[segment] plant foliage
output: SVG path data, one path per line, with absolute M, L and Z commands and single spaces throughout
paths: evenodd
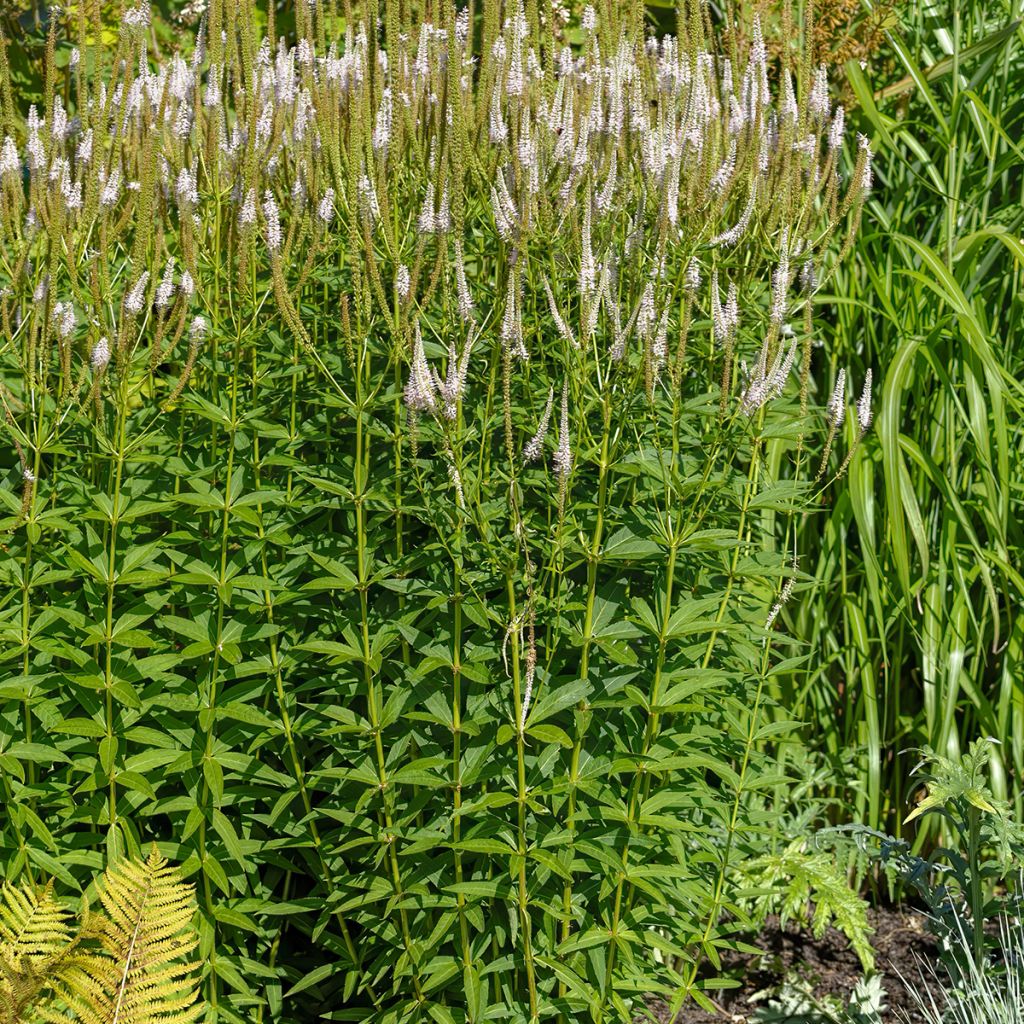
M 0 1019 L 6 1024 L 78 1021 L 84 1024 L 186 1024 L 203 1016 L 194 964 L 182 960 L 193 951 L 198 941 L 192 923 L 196 906 L 193 891 L 154 849 L 146 861 L 123 860 L 110 866 L 98 883 L 102 912 L 94 913 L 84 906 L 77 932 L 70 927 L 71 912 L 54 897 L 52 882 L 40 888 L 25 880 L 19 885 L 4 885 L 0 910 Z
M 814 503 L 836 489 L 871 421 L 869 376 L 853 409 L 845 374 L 815 350 L 815 307 L 855 235 L 872 177 L 868 140 L 848 140 L 824 73 L 803 56 L 770 67 L 760 29 L 722 53 L 699 5 L 680 7 L 676 37 L 646 38 L 640 5 L 586 11 L 575 51 L 536 4 L 432 5 L 418 13 L 389 0 L 382 12 L 299 3 L 292 48 L 245 3 L 212 3 L 191 58 L 153 59 L 146 5 L 126 9 L 110 61 L 93 4 L 74 9 L 75 59 L 49 71 L 45 103 L 22 112 L 1 89 L 0 247 L 4 430 L 8 441 L 0 627 L 5 663 L 0 779 L 10 800 L 0 855 L 9 879 L 51 870 L 75 885 L 79 867 L 136 856 L 154 835 L 199 888 L 201 960 L 210 1019 L 541 1020 L 626 1020 L 643 994 L 696 999 L 745 924 L 738 869 L 776 828 L 762 797 L 789 781 L 776 746 L 796 728 L 779 696 L 801 662 L 777 627 L 784 602 L 810 582 L 795 554 Z M 187 971 L 147 952 L 184 923 L 184 904 L 150 922 L 137 867 L 106 881 L 107 952 L 149 964 L 156 994 L 187 1020 Z M 146 997 L 131 987 L 113 1002 L 147 1013 Z

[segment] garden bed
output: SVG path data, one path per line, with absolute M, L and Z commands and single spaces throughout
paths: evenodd
M 785 981 L 808 980 L 817 999 L 833 996 L 845 1002 L 863 975 L 861 963 L 844 935 L 832 927 L 816 940 L 808 930 L 791 923 L 782 928 L 777 918 L 770 918 L 763 932 L 751 942 L 765 951 L 763 957 L 734 956 L 724 964 L 727 975 L 744 977 L 741 987 L 718 992 L 716 1001 L 723 1011 L 718 1015 L 707 1013 L 691 1001 L 676 1017 L 673 1024 L 720 1024 L 724 1021 L 747 1021 Z M 885 909 L 870 911 L 877 970 L 882 974 L 888 1008 L 882 1020 L 918 1023 L 924 1021 L 899 977 L 917 979 L 920 961 L 934 961 L 936 941 L 925 929 L 921 915 L 911 910 Z M 649 1007 L 659 1021 L 671 1022 L 667 1005 L 656 1002 Z M 794 1016 L 794 1021 L 807 1019 Z

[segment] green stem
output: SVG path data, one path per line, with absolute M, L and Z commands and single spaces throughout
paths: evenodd
M 387 857 L 398 910 L 404 949 L 410 965 L 414 992 L 417 1001 L 422 1000 L 418 963 L 413 953 L 413 946 L 406 910 L 402 904 L 404 894 L 396 847 L 399 837 L 395 834 L 392 810 L 395 794 L 389 786 L 381 723 L 381 701 L 372 667 L 372 649 L 369 624 L 368 595 L 370 580 L 365 517 L 365 504 L 368 479 L 368 446 L 365 441 L 363 418 L 365 413 L 362 385 L 363 373 L 369 378 L 369 356 L 365 354 L 365 366 L 357 367 L 355 479 L 353 499 L 356 517 L 357 549 L 357 575 L 360 611 L 361 657 L 369 723 L 373 741 L 379 787 L 382 799 L 380 819 L 384 831 L 383 840 L 387 847 Z
M 117 547 L 121 492 L 125 454 L 125 423 L 128 400 L 127 387 L 122 378 L 116 417 L 116 435 L 110 519 L 107 542 L 106 588 L 104 643 L 104 699 L 105 735 L 101 742 L 100 759 L 108 780 L 108 845 L 117 842 L 114 831 L 117 821 L 116 756 L 118 739 L 114 735 L 113 677 L 113 618 L 116 577 Z
M 610 389 L 606 389 L 602 406 L 603 423 L 599 472 L 597 513 L 588 551 L 588 566 L 587 597 L 583 627 L 580 669 L 580 678 L 586 681 L 589 675 L 590 654 L 593 638 L 594 611 L 597 585 L 597 573 L 603 536 L 609 483 L 611 399 Z M 579 779 L 579 766 L 583 741 L 590 714 L 586 701 L 582 699 L 577 708 L 577 725 L 570 767 L 567 825 L 571 843 L 575 830 L 575 818 L 577 807 L 577 787 Z M 566 880 L 563 889 L 562 943 L 567 942 L 571 933 L 573 884 L 571 878 Z M 560 997 L 566 994 L 566 982 L 559 980 Z
M 523 730 L 518 727 L 522 719 L 522 702 L 519 639 L 518 630 L 514 628 L 511 635 L 512 667 L 514 706 L 516 718 L 517 776 L 517 822 L 518 906 L 526 971 L 531 1022 L 537 1018 L 537 994 L 532 945 L 531 923 L 526 872 L 527 851 L 526 820 L 527 789 L 525 771 L 525 738 Z M 517 613 L 513 578 L 510 570 L 506 578 L 510 623 L 516 623 Z

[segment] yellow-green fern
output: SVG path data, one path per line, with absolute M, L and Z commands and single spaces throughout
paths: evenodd
M 55 983 L 69 965 L 77 944 L 67 920 L 72 916 L 54 897 L 51 885 L 36 887 L 26 883 L 19 886 L 5 885 L 0 893 L 0 1024 L 20 1024 L 46 989 Z
M 85 906 L 77 932 L 72 926 L 72 915 L 54 896 L 52 886 L 6 885 L 0 891 L 0 1024 L 72 1024 L 189 1024 L 204 1013 L 198 1000 L 197 965 L 188 959 L 198 943 L 192 925 L 195 903 L 193 890 L 154 848 L 146 862 L 124 860 L 108 868 L 97 886 L 101 908 L 94 912 Z
M 198 943 L 191 923 L 195 908 L 193 888 L 183 883 L 176 869 L 159 855 L 155 847 L 146 862 L 124 860 L 108 868 L 98 886 L 103 914 L 87 915 L 82 931 L 98 939 L 100 947 L 94 954 L 77 962 L 72 972 L 68 972 L 62 994 L 63 1007 L 47 1006 L 42 1019 L 53 1021 L 79 1020 L 83 1024 L 188 1024 L 202 1016 L 203 1006 L 197 1002 L 197 964 L 188 960 Z

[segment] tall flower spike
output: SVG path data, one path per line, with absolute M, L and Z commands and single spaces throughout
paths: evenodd
M 861 395 L 857 404 L 857 414 L 861 437 L 867 432 L 871 424 L 872 416 L 871 402 L 872 392 L 872 382 L 873 376 L 872 371 L 869 367 L 866 374 Z
M 435 228 L 435 213 L 434 209 L 435 199 L 435 186 L 433 181 L 428 181 L 424 198 L 418 220 L 418 229 L 421 234 L 430 234 L 434 232 Z
M 333 188 L 327 188 L 318 205 L 317 214 L 321 222 L 325 225 L 329 225 L 333 219 L 334 213 L 334 205 L 335 193 Z
M 93 348 L 90 357 L 90 361 L 91 367 L 94 373 L 99 373 L 103 371 L 110 361 L 111 353 L 109 342 L 106 337 L 101 337 L 97 342 Z
M 568 385 L 566 381 L 563 386 L 560 423 L 557 448 L 553 458 L 553 468 L 560 481 L 564 482 L 571 471 L 572 465 L 572 457 L 569 434 L 568 395 Z
M 688 292 L 692 295 L 698 290 L 701 282 L 701 276 L 699 264 L 695 257 L 690 260 L 687 269 L 685 279 L 685 286 Z
M 174 263 L 174 258 L 170 257 L 167 262 L 164 273 L 155 295 L 155 304 L 158 308 L 163 309 L 170 305 L 174 292 L 174 283 L 173 279 Z
M 250 188 L 247 193 L 239 214 L 239 227 L 246 228 L 254 224 L 256 220 L 256 194 L 254 188 Z
M 546 276 L 543 279 L 543 284 L 548 302 L 549 306 L 549 310 L 555 323 L 560 336 L 574 348 L 579 348 L 578 343 L 572 330 L 559 311 L 549 282 Z
M 868 138 L 862 134 L 858 134 L 858 145 L 864 154 L 863 170 L 858 184 L 860 192 L 865 196 L 871 191 L 873 183 L 872 158 L 873 156 Z
M 537 431 L 524 447 L 522 455 L 524 465 L 535 461 L 542 455 L 543 447 L 549 428 L 553 405 L 553 386 L 549 391 L 545 408 L 539 423 Z
M 789 242 L 788 228 L 782 232 L 780 260 L 773 275 L 772 288 L 771 321 L 776 325 L 781 324 L 786 312 L 786 301 L 789 284 L 790 261 Z
M 411 287 L 410 269 L 404 263 L 397 268 L 395 279 L 395 286 L 399 295 L 402 300 L 406 300 L 409 295 Z
M 372 138 L 372 149 L 385 157 L 390 143 L 392 131 L 392 96 L 390 88 L 386 88 L 382 91 L 380 103 L 376 116 L 374 130 Z
M 21 163 L 15 143 L 11 137 L 7 136 L 0 151 L 0 176 L 13 175 L 20 175 L 21 171 Z
M 469 321 L 474 311 L 474 306 L 466 277 L 462 243 L 461 239 L 456 239 L 456 248 L 455 270 L 459 312 L 464 321 Z
M 276 254 L 281 249 L 282 236 L 278 206 L 272 193 L 267 189 L 262 206 L 264 218 L 266 223 L 266 240 L 268 248 L 271 252 Z
M 838 105 L 835 110 L 830 126 L 828 136 L 828 146 L 830 150 L 835 151 L 839 149 L 842 145 L 845 127 L 845 112 L 842 105 Z
M 737 285 L 732 281 L 729 286 L 727 301 L 724 311 L 727 331 L 730 335 L 734 335 L 738 329 L 740 320 L 738 305 L 738 292 Z
M 441 398 L 443 406 L 443 413 L 446 419 L 455 420 L 457 413 L 457 404 L 464 391 L 468 368 L 469 356 L 475 340 L 474 336 L 470 334 L 460 360 L 453 342 L 449 344 L 447 369 L 445 378 L 442 380 L 436 371 L 432 371 L 435 387 Z
M 845 391 L 846 373 L 845 369 L 841 369 L 838 373 L 833 391 L 826 409 L 826 415 L 833 429 L 837 430 L 841 427 L 845 417 Z
M 728 325 L 723 307 L 720 300 L 720 290 L 717 268 L 713 273 L 711 284 L 711 311 L 712 333 L 714 343 L 720 346 L 724 344 L 728 335 Z
M 414 412 L 433 412 L 436 407 L 436 398 L 434 392 L 434 384 L 426 358 L 419 323 L 415 326 L 414 345 L 407 384 L 404 393 L 404 401 L 408 408 Z
M 125 308 L 131 315 L 138 315 L 141 311 L 143 307 L 145 298 L 145 291 L 149 277 L 149 271 L 145 270 L 141 275 L 127 295 L 125 299 Z

